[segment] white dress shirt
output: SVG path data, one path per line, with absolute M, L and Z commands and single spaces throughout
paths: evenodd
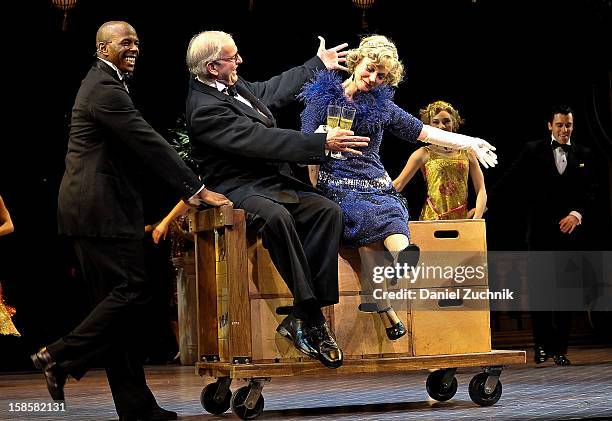
M 567 165 L 567 153 L 562 148 L 558 147 L 553 150 L 553 154 L 555 162 L 556 167 L 560 175 L 563 174 L 566 169 Z M 578 225 L 580 225 L 582 221 L 582 216 L 578 211 L 572 211 L 568 214 L 575 216 L 578 220 Z M 568 139 L 567 145 L 571 145 L 571 139 Z M 551 145 L 553 140 L 557 140 L 553 137 L 551 137 Z

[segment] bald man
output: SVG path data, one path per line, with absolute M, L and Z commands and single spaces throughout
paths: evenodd
M 143 345 L 148 326 L 151 297 L 150 286 L 145 274 L 143 251 L 144 222 L 142 196 L 144 165 L 168 183 L 178 198 L 196 205 L 200 200 L 213 205 L 230 204 L 228 199 L 203 187 L 197 176 L 186 166 L 171 146 L 143 119 L 131 100 L 125 78 L 132 73 L 139 54 L 139 40 L 133 27 L 126 22 L 112 21 L 101 25 L 96 36 L 97 59 L 82 83 L 73 106 L 65 172 L 61 183 L 58 201 L 59 233 L 68 237 L 78 258 L 82 280 L 90 292 L 92 309 L 89 315 L 70 333 L 31 356 L 34 364 L 44 372 L 49 392 L 54 400 L 64 400 L 64 384 L 68 375 L 80 380 L 92 366 L 104 366 L 120 420 L 176 420 L 177 414 L 159 407 L 146 383 L 143 367 Z

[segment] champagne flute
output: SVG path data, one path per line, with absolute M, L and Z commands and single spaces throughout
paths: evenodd
M 328 105 L 327 110 L 327 128 L 334 128 L 338 126 L 339 124 L 340 119 L 341 115 L 341 107 L 336 105 Z
M 351 107 L 342 107 L 340 116 L 339 125 L 341 129 L 350 130 L 356 113 L 356 109 Z M 332 156 L 336 159 L 342 160 L 346 160 L 347 158 L 343 156 L 341 152 L 338 152 L 334 155 L 332 152 Z
M 328 105 L 327 110 L 327 129 L 338 127 L 340 121 L 342 108 L 337 105 Z M 330 157 L 337 159 L 342 159 L 341 152 L 331 151 Z

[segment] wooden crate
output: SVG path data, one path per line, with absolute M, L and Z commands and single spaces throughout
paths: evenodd
M 462 303 L 444 302 L 438 300 L 418 299 L 410 302 L 411 327 L 412 335 L 412 348 L 415 356 L 471 353 L 491 351 L 490 318 L 488 300 L 463 300 Z M 425 290 L 432 292 L 444 291 L 448 288 L 429 288 Z M 486 291 L 486 287 L 469 287 L 476 292 Z M 459 290 L 465 290 L 461 286 Z
M 376 313 L 363 313 L 358 310 L 358 306 L 361 301 L 360 295 L 340 295 L 339 304 L 334 305 L 333 330 L 346 359 L 388 356 L 407 356 L 412 355 L 410 332 L 395 342 L 388 339 L 380 316 Z M 409 314 L 406 307 L 396 308 L 396 312 L 408 331 L 410 330 Z
M 287 316 L 277 314 L 276 309 L 282 306 L 292 306 L 292 298 L 274 298 L 258 299 L 251 299 L 251 321 L 252 343 L 252 354 L 254 361 L 299 361 L 303 358 L 310 359 L 296 349 L 293 344 L 276 332 L 277 325 Z
M 484 286 L 488 284 L 486 233 L 485 220 L 446 220 L 442 221 L 415 221 L 409 223 L 412 241 L 419 246 L 421 253 L 419 261 L 417 265 L 427 272 L 427 276 L 420 276 L 408 287 L 415 288 L 469 286 Z M 482 274 L 476 271 L 470 276 L 451 278 L 446 275 L 451 272 L 449 268 L 459 268 L 457 267 L 472 268 L 467 270 L 475 270 L 479 267 Z

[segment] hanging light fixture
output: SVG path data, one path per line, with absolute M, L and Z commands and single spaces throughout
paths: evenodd
M 352 0 L 352 5 L 362 10 L 362 29 L 366 29 L 368 28 L 368 24 L 366 18 L 366 10 L 368 9 L 374 4 L 375 0 Z
M 51 0 L 52 4 L 58 9 L 64 12 L 63 22 L 62 27 L 62 31 L 66 31 L 67 29 L 67 17 L 68 11 L 69 11 L 76 5 L 77 1 L 78 0 Z

